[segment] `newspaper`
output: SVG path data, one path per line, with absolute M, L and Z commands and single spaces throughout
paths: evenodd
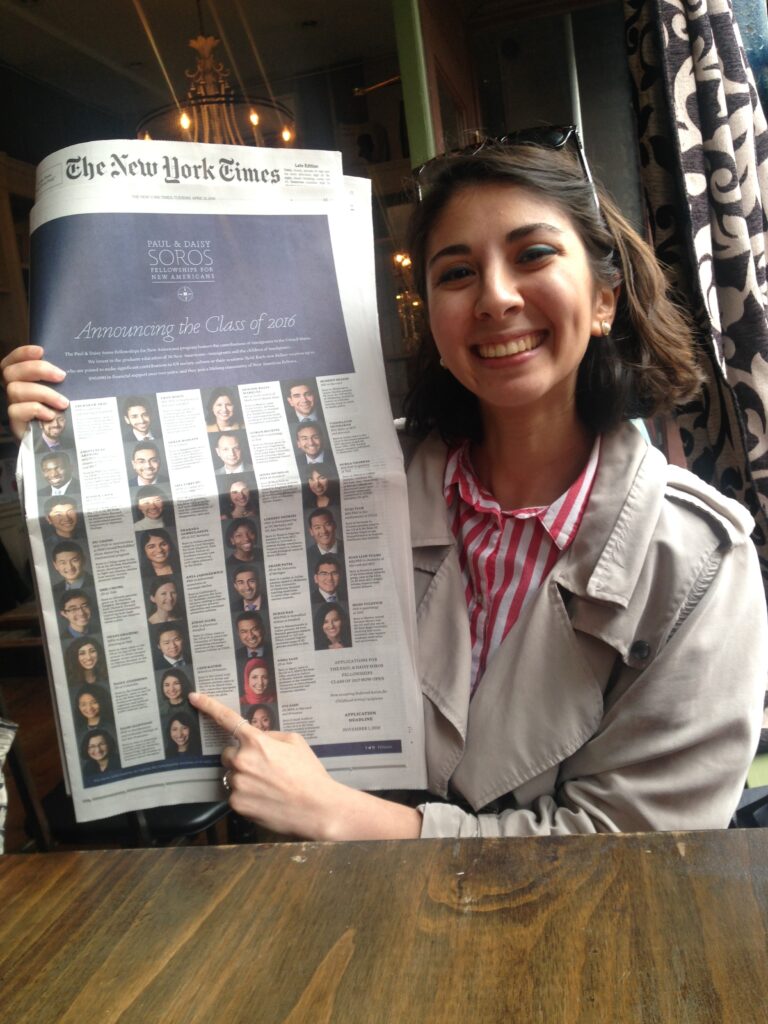
M 358 788 L 422 788 L 425 784 L 421 699 L 414 666 L 415 622 L 404 473 L 387 397 L 376 312 L 369 182 L 343 177 L 339 154 L 128 140 L 77 145 L 49 156 L 38 169 L 37 200 L 32 215 L 31 336 L 68 375 L 61 389 L 72 402 L 66 413 L 27 432 L 20 455 L 21 478 L 66 772 L 79 821 L 134 809 L 223 798 L 219 753 L 227 737 L 188 704 L 193 687 L 238 710 L 258 729 L 301 732 L 333 775 Z

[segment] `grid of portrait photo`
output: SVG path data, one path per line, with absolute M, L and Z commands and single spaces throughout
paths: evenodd
M 203 390 L 201 394 L 210 445 L 210 453 L 218 485 L 222 536 L 225 552 L 231 616 L 241 712 L 247 721 L 263 732 L 279 729 L 278 705 L 271 640 L 270 620 L 265 580 L 262 533 L 257 486 L 237 389 L 221 387 Z
M 32 426 L 42 529 L 69 689 L 73 724 L 80 754 L 84 785 L 91 784 L 120 768 L 112 701 L 101 633 L 99 610 L 89 558 L 88 540 L 82 514 L 76 456 L 69 412 L 60 412 L 49 422 L 37 422 Z
M 347 589 L 339 479 L 315 379 L 283 381 L 282 386 L 286 413 L 301 481 L 308 573 L 312 611 L 314 644 L 317 651 L 336 650 L 353 646 Z

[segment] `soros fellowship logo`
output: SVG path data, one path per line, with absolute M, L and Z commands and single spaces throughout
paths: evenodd
M 151 283 L 178 284 L 177 295 L 180 300 L 187 302 L 191 300 L 194 294 L 191 286 L 197 283 L 215 280 L 212 244 L 210 239 L 147 239 L 146 245 L 147 261 Z

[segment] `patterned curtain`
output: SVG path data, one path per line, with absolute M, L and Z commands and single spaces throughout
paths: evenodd
M 755 540 L 768 588 L 768 299 L 766 281 L 766 249 L 768 241 L 768 132 L 729 0 L 623 0 L 630 72 L 634 81 L 642 179 L 651 230 L 658 257 L 668 268 L 678 300 L 689 308 L 698 327 L 701 361 L 708 379 L 702 397 L 678 411 L 677 421 L 689 467 L 699 476 L 746 505 L 756 520 Z

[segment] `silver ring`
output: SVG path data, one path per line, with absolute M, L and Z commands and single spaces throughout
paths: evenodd
M 236 740 L 238 731 L 244 726 L 248 724 L 245 718 L 241 718 L 239 722 L 236 726 L 231 735 L 233 740 Z
M 227 770 L 224 774 L 222 778 L 222 784 L 225 791 L 229 793 L 232 791 L 231 786 L 231 780 L 232 770 Z

